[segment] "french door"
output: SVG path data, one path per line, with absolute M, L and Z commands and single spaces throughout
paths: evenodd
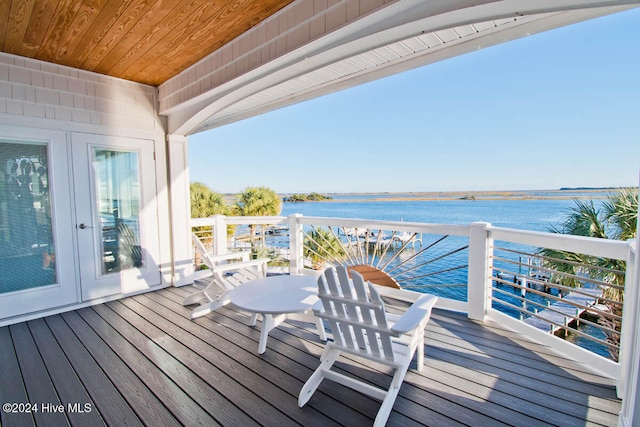
M 0 126 L 0 321 L 13 317 L 119 294 L 139 291 L 161 283 L 159 264 L 159 236 L 156 193 L 156 177 L 153 141 L 88 134 L 5 126 Z
M 108 137 L 99 135 L 73 133 L 72 137 L 73 171 L 73 187 L 76 198 L 75 202 L 77 246 L 82 300 L 87 300 L 144 289 L 161 283 L 159 264 L 159 246 L 153 142 L 144 140 Z
M 11 317 L 75 303 L 79 298 L 75 260 L 76 249 L 73 236 L 71 193 L 69 184 L 71 180 L 68 161 L 67 133 L 58 131 L 47 131 L 0 126 L 0 319 L 6 319 Z

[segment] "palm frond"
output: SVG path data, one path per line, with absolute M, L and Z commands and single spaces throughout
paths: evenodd
M 591 199 L 583 201 L 576 198 L 574 207 L 570 209 L 569 213 L 562 224 L 562 233 L 576 235 L 603 238 L 607 238 L 606 227 L 599 210 Z
M 621 240 L 633 239 L 637 236 L 638 204 L 638 188 L 621 189 L 618 193 L 611 194 L 606 202 L 603 203 L 604 218 L 614 230 L 614 238 Z
M 631 239 L 637 237 L 638 205 L 638 188 L 621 190 L 608 196 L 608 200 L 604 201 L 598 209 L 592 200 L 585 201 L 575 200 L 575 205 L 567 214 L 560 228 L 551 227 L 550 232 L 600 238 L 623 240 Z M 546 248 L 540 248 L 536 251 L 545 257 L 544 261 L 545 267 L 558 272 L 550 278 L 554 282 L 573 287 L 580 286 L 579 276 L 595 279 L 610 285 L 600 285 L 604 293 L 603 297 L 612 312 L 620 311 L 624 297 L 626 262 L 621 260 L 594 257 Z M 607 325 L 615 333 L 607 333 L 607 340 L 615 344 L 619 343 L 620 320 L 609 320 L 605 317 L 599 320 Z M 614 345 L 610 356 L 616 361 L 618 356 Z

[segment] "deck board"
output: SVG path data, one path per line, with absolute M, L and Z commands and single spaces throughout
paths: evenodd
M 454 344 L 444 341 L 439 337 L 435 337 L 430 344 L 437 345 L 439 349 L 447 351 L 451 356 L 460 356 L 470 362 L 476 361 L 480 362 L 478 366 L 483 366 L 485 371 L 504 377 L 519 376 L 527 379 L 546 388 L 546 384 L 559 384 L 565 389 L 607 398 L 614 396 L 610 389 L 601 385 L 602 377 L 597 377 L 591 381 L 584 380 L 577 377 L 568 375 L 566 370 L 559 368 L 554 368 L 548 363 L 543 370 L 540 364 L 540 360 L 531 357 L 514 355 L 510 353 L 505 354 L 491 347 L 480 344 L 472 344 L 461 340 L 461 344 Z
M 227 306 L 207 316 L 189 321 L 191 309 L 180 304 L 193 288 L 171 288 L 10 326 L 0 328 L 0 364 L 6 370 L 0 378 L 0 398 L 5 401 L 28 402 L 41 398 L 54 402 L 91 404 L 94 410 L 87 414 L 65 412 L 60 418 L 0 413 L 2 426 L 27 425 L 243 425 L 370 426 L 380 405 L 376 401 L 344 387 L 325 381 L 304 408 L 297 408 L 297 393 L 318 364 L 323 347 L 312 324 L 288 321 L 270 333 L 266 353 L 258 356 L 259 329 L 246 325 L 247 315 Z M 388 426 L 497 426 L 508 425 L 551 426 L 617 425 L 620 406 L 612 381 L 544 346 L 492 322 L 480 324 L 456 313 L 435 310 L 426 332 L 425 368 L 421 371 L 409 370 L 388 422 Z M 386 368 L 351 356 L 335 364 L 341 371 L 381 386 L 391 381 Z
M 0 403 L 24 403 L 29 402 L 22 378 L 20 367 L 14 347 L 13 341 L 8 327 L 0 328 L 0 365 L 3 371 L 0 377 Z M 4 410 L 0 412 L 0 425 L 25 426 L 34 426 L 34 421 L 32 414 L 24 411 L 6 412 Z
M 45 319 L 48 325 L 56 337 L 66 356 L 91 398 L 92 402 L 77 402 L 82 404 L 88 403 L 99 412 L 107 425 L 126 425 L 139 426 L 143 424 L 123 396 L 122 391 L 117 388 L 109 378 L 122 379 L 122 372 L 118 370 L 118 366 L 108 362 L 115 357 L 107 351 L 107 347 L 99 341 L 87 331 L 83 333 L 82 326 L 79 322 L 79 317 L 75 311 L 61 315 L 52 316 Z M 66 322 L 68 321 L 75 325 L 71 326 Z
M 431 370 L 428 377 L 418 374 L 412 376 L 411 382 L 405 380 L 405 384 L 396 403 L 396 408 L 402 408 L 403 413 L 411 415 L 420 420 L 426 408 L 440 408 L 441 414 L 463 422 L 468 425 L 481 426 L 520 425 L 545 425 L 536 423 L 536 419 L 527 419 L 517 412 L 505 407 L 501 407 L 495 404 L 494 399 L 487 399 L 482 396 L 476 399 L 468 399 L 474 394 L 464 388 L 456 389 L 451 386 L 451 375 L 447 372 L 440 382 L 435 379 Z M 384 378 L 372 372 L 371 368 L 387 370 L 370 362 L 357 359 L 349 358 L 352 363 L 348 365 L 340 364 L 347 373 L 360 377 L 379 386 L 387 386 L 390 378 Z M 284 333 L 283 331 L 275 331 L 274 337 Z M 460 391 L 464 392 L 465 396 L 460 395 Z M 429 345 L 426 352 L 430 351 Z
M 77 405 L 81 403 L 91 402 L 89 395 L 66 358 L 63 351 L 43 319 L 39 319 L 28 322 L 29 327 L 46 367 L 48 374 L 55 385 L 55 389 L 59 395 L 60 401 L 66 409 L 70 405 Z M 98 411 L 94 411 L 87 407 L 82 406 L 82 412 L 65 411 L 70 423 L 77 425 L 81 424 L 98 426 L 105 423 Z
M 585 367 L 559 354 L 547 346 L 536 343 L 520 334 L 506 330 L 494 322 L 488 321 L 481 325 L 463 318 L 461 324 L 451 322 L 454 316 L 450 314 L 441 326 L 445 327 L 438 330 L 438 334 L 447 336 L 442 341 L 451 341 L 451 337 L 456 337 L 465 342 L 465 346 L 472 348 L 477 347 L 497 355 L 501 355 L 508 360 L 513 360 L 512 356 L 529 360 L 527 366 L 543 372 L 547 371 L 557 375 L 561 375 L 571 379 L 575 378 L 592 383 L 597 383 L 602 380 L 605 384 L 609 384 L 610 380 L 603 377 L 591 369 Z M 557 367 L 563 368 L 563 372 L 558 372 Z M 434 317 L 435 324 L 438 318 L 436 313 Z M 433 327 L 433 323 L 427 327 Z
M 245 323 L 246 317 L 238 313 L 225 309 L 208 317 L 200 318 L 195 321 L 187 320 L 190 310 L 177 304 L 184 298 L 165 291 L 164 296 L 159 293 L 143 295 L 134 299 L 141 301 L 152 298 L 157 303 L 164 303 L 165 310 L 162 316 L 169 316 L 182 327 L 196 334 L 212 334 L 211 339 L 225 343 L 217 347 L 234 358 L 234 370 L 241 370 L 243 374 L 238 374 L 239 381 L 250 375 L 248 385 L 254 389 L 264 378 L 271 384 L 275 383 L 289 393 L 286 399 L 286 410 L 299 413 L 297 406 L 297 394 L 305 381 L 315 368 L 321 348 L 317 346 L 319 350 L 315 357 L 303 352 L 296 352 L 290 348 L 281 348 L 275 352 L 267 352 L 263 355 L 257 355 L 259 332 L 256 328 L 247 327 Z M 316 410 L 319 405 L 330 413 L 332 408 L 342 405 L 342 414 L 347 413 L 352 420 L 369 421 L 340 402 L 340 395 L 331 400 L 321 399 L 304 412 L 305 418 L 299 421 L 307 425 L 325 425 L 334 423 L 331 419 Z M 274 366 L 286 368 L 264 370 L 265 359 Z M 271 386 L 263 393 L 268 395 L 273 393 Z M 177 309 L 178 313 L 171 314 L 166 310 Z M 299 366 L 300 360 L 308 366 Z M 376 405 L 371 401 L 371 409 Z M 166 295 L 172 299 L 164 298 Z
M 94 346 L 96 356 L 103 366 L 110 366 L 109 371 L 119 372 L 118 381 L 128 385 L 128 391 L 125 395 L 138 400 L 130 402 L 137 411 L 144 411 L 148 413 L 143 419 L 153 419 L 156 425 L 173 425 L 176 419 L 185 424 L 213 423 L 213 419 L 186 393 L 162 372 L 158 372 L 155 364 L 149 361 L 145 355 L 124 339 L 122 335 L 108 325 L 94 310 L 101 307 L 79 310 L 80 316 L 110 348 L 110 350 L 101 350 L 101 346 Z
M 16 354 L 20 364 L 20 369 L 30 402 L 38 402 L 42 405 L 33 413 L 36 424 L 45 424 L 55 426 L 67 426 L 69 423 L 64 412 L 57 410 L 61 403 L 42 359 L 28 327 L 27 323 L 19 323 L 10 327 Z
M 205 408 L 209 409 L 216 408 L 214 415 L 222 424 L 253 425 L 257 414 L 263 413 L 267 417 L 281 419 L 282 425 L 291 425 L 284 413 L 278 410 L 276 405 L 271 405 L 260 397 L 268 391 L 261 377 L 255 376 L 246 381 L 251 384 L 253 396 L 246 396 L 247 390 L 241 383 L 246 371 L 239 369 L 232 359 L 227 358 L 215 349 L 193 335 L 182 334 L 180 329 L 160 316 L 154 315 L 134 305 L 135 311 L 119 302 L 109 303 L 109 308 L 122 317 L 121 322 L 128 322 L 137 327 L 144 336 L 126 338 L 141 340 L 138 345 L 144 346 L 148 340 L 153 340 L 159 347 L 154 353 L 165 351 L 167 356 L 173 356 L 171 371 L 175 372 L 176 380 L 186 387 L 190 385 L 189 394 Z M 272 390 L 274 395 L 278 395 L 278 390 Z M 165 361 L 163 365 L 167 366 L 169 362 Z M 201 355 L 206 354 L 206 358 Z

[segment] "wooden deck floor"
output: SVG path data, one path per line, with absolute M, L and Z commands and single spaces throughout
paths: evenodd
M 302 385 L 317 366 L 322 347 L 311 325 L 286 323 L 271 333 L 265 355 L 257 355 L 259 330 L 245 325 L 245 316 L 227 307 L 195 322 L 188 320 L 189 309 L 180 304 L 190 290 L 172 288 L 105 304 L 0 328 L 0 403 L 38 403 L 37 412 L 17 414 L 1 411 L 1 426 L 119 425 L 204 425 L 247 426 L 255 425 L 354 426 L 371 425 L 379 403 L 334 383 L 325 383 L 303 409 L 297 407 L 297 395 Z M 477 324 L 460 315 L 436 310 L 427 329 L 426 365 L 423 372 L 409 371 L 387 424 L 393 426 L 427 425 L 432 426 L 535 426 L 540 425 L 573 426 L 595 425 L 616 426 L 620 403 L 609 380 L 555 354 L 551 349 L 534 343 L 495 324 Z M 390 381 L 388 376 L 377 374 L 352 359 L 340 364 L 343 370 L 377 383 Z

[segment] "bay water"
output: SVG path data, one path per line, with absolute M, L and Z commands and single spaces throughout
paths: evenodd
M 307 216 L 316 216 L 338 218 L 353 218 L 362 219 L 468 225 L 473 222 L 480 221 L 488 222 L 496 226 L 537 231 L 548 231 L 552 226 L 559 227 L 564 217 L 575 203 L 572 199 L 549 200 L 463 200 L 393 200 L 353 201 L 349 198 L 342 199 L 337 196 L 331 201 L 309 202 L 296 203 L 284 202 L 282 216 L 298 213 Z
M 282 216 L 298 213 L 307 216 L 358 219 L 468 225 L 477 221 L 488 222 L 495 226 L 536 231 L 550 231 L 552 227 L 559 228 L 575 203 L 572 198 L 539 199 L 528 199 L 454 200 L 450 199 L 440 200 L 422 200 L 407 198 L 398 199 L 391 196 L 375 197 L 369 195 L 365 198 L 352 195 L 336 196 L 330 201 L 308 202 L 283 202 Z M 429 288 L 426 292 L 450 298 L 466 300 L 466 288 L 444 288 Z M 576 343 L 606 357 L 608 356 L 607 349 L 588 340 L 574 337 Z M 466 270 L 455 273 L 462 277 L 449 276 L 446 280 L 453 280 L 453 283 L 466 283 Z M 515 317 L 517 313 L 507 308 L 496 306 L 500 310 Z M 602 194 L 596 194 L 594 198 L 598 204 Z M 585 331 L 599 335 L 597 330 Z

